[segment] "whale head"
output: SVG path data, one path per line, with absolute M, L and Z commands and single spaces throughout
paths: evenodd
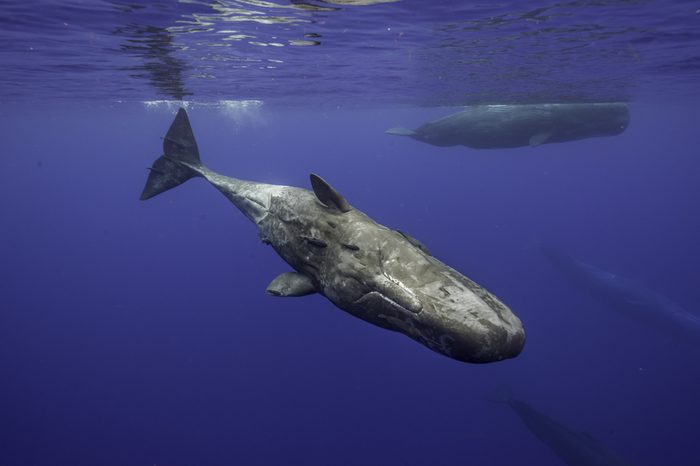
M 383 327 L 403 333 L 433 350 L 454 359 L 472 363 L 489 363 L 515 357 L 522 351 L 525 340 L 525 333 L 521 322 L 510 309 L 492 294 L 460 273 L 436 259 L 416 241 L 402 233 L 390 230 L 382 242 L 375 262 L 361 260 L 361 270 L 353 270 L 353 261 L 343 261 L 341 268 L 359 286 L 350 310 L 357 316 Z
M 525 339 L 522 323 L 505 304 L 489 292 L 460 273 L 433 257 L 426 247 L 408 234 L 384 227 L 352 207 L 337 191 L 316 175 L 311 175 L 312 187 L 319 203 L 316 216 L 330 221 L 315 223 L 324 241 L 313 241 L 317 249 L 333 251 L 332 261 L 306 259 L 301 268 L 314 277 L 313 281 L 321 292 L 339 307 L 364 320 L 384 328 L 400 332 L 439 353 L 464 362 L 487 363 L 515 357 L 521 352 Z

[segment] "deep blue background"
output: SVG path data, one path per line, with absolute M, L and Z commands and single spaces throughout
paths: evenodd
M 700 346 L 678 342 L 620 315 L 571 286 L 538 252 L 538 243 L 554 244 L 587 261 L 648 285 L 698 313 L 699 211 L 697 105 L 633 103 L 631 126 L 620 136 L 513 150 L 476 151 L 463 148 L 438 148 L 382 133 L 388 126 L 412 126 L 451 111 L 446 109 L 322 111 L 261 108 L 252 119 L 235 121 L 214 110 L 195 107 L 189 112 L 204 162 L 223 174 L 267 182 L 308 187 L 308 173 L 320 173 L 356 206 L 383 224 L 405 230 L 428 245 L 435 255 L 496 293 L 523 319 L 529 339 L 518 359 L 479 367 L 449 360 L 407 339 L 352 318 L 319 296 L 281 300 L 264 295 L 266 284 L 289 267 L 260 241 L 253 225 L 210 186 L 197 179 L 147 202 L 137 201 L 150 164 L 161 152 L 161 139 L 173 117 L 172 111 L 129 105 L 106 108 L 60 105 L 37 108 L 4 107 L 0 116 L 0 296 L 0 465 L 463 465 L 559 464 L 558 459 L 530 433 L 510 410 L 482 399 L 504 387 L 573 428 L 585 430 L 639 465 L 695 464 L 700 405 L 697 398 Z

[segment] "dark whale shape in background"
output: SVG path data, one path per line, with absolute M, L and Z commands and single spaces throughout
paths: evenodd
M 664 331 L 672 337 L 678 337 L 690 342 L 700 342 L 700 316 L 691 313 L 667 297 L 656 292 L 628 278 L 613 273 L 584 262 L 555 247 L 542 245 L 541 250 L 547 259 L 561 271 L 576 286 L 617 311 L 660 331 Z
M 521 322 L 506 305 L 488 291 L 432 256 L 422 244 L 408 235 L 382 226 L 349 204 L 347 200 L 320 177 L 311 174 L 312 191 L 300 188 L 260 183 L 223 176 L 208 169 L 201 162 L 197 146 L 186 112 L 181 108 L 163 141 L 163 154 L 153 165 L 140 199 L 149 199 L 194 177 L 202 177 L 220 191 L 253 222 L 259 227 L 261 237 L 296 271 L 282 273 L 266 288 L 269 295 L 286 297 L 320 293 L 340 308 L 357 317 L 378 326 L 402 333 L 439 353 L 464 362 L 485 363 L 516 357 L 524 347 L 525 335 Z
M 498 403 L 502 403 L 510 407 L 518 416 L 532 433 L 547 446 L 565 463 L 572 466 L 628 466 L 632 464 L 616 453 L 610 450 L 599 441 L 588 433 L 575 430 L 565 425 L 523 401 L 510 397 L 501 398 L 490 396 L 486 400 Z
M 415 130 L 400 128 L 387 129 L 388 134 L 407 136 L 420 141 L 437 146 L 444 147 L 461 145 L 477 149 L 511 148 L 572 141 L 591 137 L 612 136 L 622 133 L 628 125 L 630 119 L 628 107 L 625 103 L 580 103 L 560 104 L 493 105 L 476 105 L 438 120 L 424 124 Z

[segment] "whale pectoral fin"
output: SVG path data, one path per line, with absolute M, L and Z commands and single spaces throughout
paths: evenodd
M 336 209 L 343 213 L 350 211 L 352 208 L 345 198 L 324 180 L 319 176 L 315 174 L 311 174 L 310 179 L 313 190 L 318 200 L 327 207 Z
M 551 133 L 548 133 L 544 132 L 542 133 L 537 133 L 530 137 L 529 141 L 529 145 L 533 147 L 538 146 L 544 143 L 551 137 Z
M 296 297 L 303 296 L 315 293 L 317 291 L 315 286 L 309 277 L 300 273 L 294 272 L 285 272 L 276 277 L 268 286 L 266 290 L 266 293 L 273 296 L 282 297 Z
M 396 135 L 403 136 L 407 136 L 411 137 L 416 135 L 416 131 L 410 129 L 397 127 L 398 128 L 391 128 L 385 131 L 386 134 Z

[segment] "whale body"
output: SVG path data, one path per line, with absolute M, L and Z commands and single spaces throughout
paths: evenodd
M 351 206 L 345 198 L 319 176 L 311 174 L 312 191 L 295 187 L 259 183 L 223 176 L 202 165 L 187 113 L 181 108 L 163 140 L 163 155 L 154 162 L 140 199 L 145 200 L 174 187 L 193 177 L 202 177 L 220 191 L 258 227 L 263 242 L 270 245 L 294 269 L 277 276 L 267 288 L 267 294 L 286 297 L 320 293 L 338 307 L 361 319 L 386 329 L 402 333 L 431 349 L 456 360 L 474 363 L 486 363 L 514 357 L 521 352 L 526 337 L 519 318 L 495 296 L 468 278 L 433 257 L 421 243 L 404 233 L 390 229 L 375 222 L 365 214 Z
M 624 131 L 629 123 L 629 110 L 625 103 L 559 103 L 555 104 L 493 105 L 481 105 L 469 106 L 464 110 L 425 124 L 414 130 L 402 128 L 394 128 L 387 130 L 388 134 L 406 136 L 436 146 L 445 147 L 461 145 L 477 149 L 512 148 L 570 141 L 593 137 L 618 135 Z
M 502 403 L 509 406 L 518 416 L 530 431 L 541 441 L 546 445 L 566 464 L 572 466 L 616 466 L 631 465 L 628 461 L 609 449 L 588 433 L 575 430 L 565 425 L 523 401 L 509 397 L 501 399 L 489 398 L 489 401 Z
M 613 273 L 582 261 L 556 248 L 549 246 L 541 246 L 542 251 L 547 258 L 568 277 L 573 284 L 625 315 L 675 337 L 680 337 L 700 342 L 700 316 L 691 313 L 669 298 L 654 291 L 628 278 Z

